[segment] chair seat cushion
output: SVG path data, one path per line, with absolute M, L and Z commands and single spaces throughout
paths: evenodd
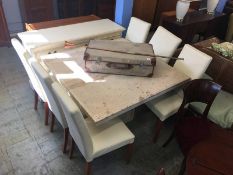
M 182 103 L 183 99 L 180 94 L 179 94 L 176 92 L 172 92 L 170 93 L 169 93 L 160 97 L 161 98 L 157 98 L 146 103 L 147 107 L 162 121 L 166 120 L 169 117 L 175 114 L 178 110 Z
M 175 130 L 176 128 L 176 134 L 177 140 L 184 155 L 187 155 L 190 149 L 196 144 L 203 140 L 207 139 L 211 135 L 207 120 L 205 120 L 202 118 L 197 117 L 193 116 L 186 116 L 180 120 L 177 124 Z
M 134 137 L 135 137 L 132 133 L 120 119 L 113 119 L 109 121 L 108 122 L 97 126 L 92 120 L 88 118 L 87 117 L 86 122 L 88 126 L 89 132 L 91 136 L 93 144 L 93 158 L 95 158 L 112 151 L 126 145 L 134 142 Z
M 209 112 L 208 117 L 211 121 L 219 125 L 224 128 L 230 128 L 233 124 L 233 105 L 232 107 L 233 101 L 233 95 L 230 93 L 224 91 L 220 91 L 217 96 L 212 105 Z M 191 104 L 191 108 L 200 113 L 202 113 L 205 107 L 205 104 L 196 102 Z

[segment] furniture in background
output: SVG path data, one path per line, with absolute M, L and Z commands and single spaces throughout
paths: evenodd
M 89 43 L 90 39 L 115 39 L 120 38 L 122 33 L 125 29 L 112 21 L 108 19 L 102 19 L 100 20 L 90 21 L 88 22 L 68 25 L 50 28 L 45 29 L 41 30 L 37 30 L 37 32 L 31 31 L 26 32 L 18 33 L 18 35 L 27 51 L 34 56 L 35 56 L 37 52 L 41 52 L 43 50 L 47 50 L 52 49 L 58 47 L 64 47 L 66 41 L 71 42 L 77 46 L 82 46 Z M 79 28 L 79 30 L 76 29 Z M 35 39 L 36 36 L 36 41 Z
M 184 154 L 184 160 L 179 174 L 183 174 L 185 170 L 185 165 L 187 156 L 191 148 L 196 144 L 204 140 L 206 140 L 211 136 L 210 132 L 210 128 L 209 128 L 207 115 L 212 104 L 219 91 L 221 90 L 221 86 L 214 82 L 210 80 L 202 79 L 196 79 L 188 83 L 183 90 L 184 95 L 182 103 L 177 113 L 177 120 L 175 124 L 175 128 L 170 136 L 168 140 L 164 145 L 165 146 L 171 141 L 174 136 L 176 136 L 176 138 L 183 154 Z M 200 115 L 196 115 L 192 113 L 187 111 L 187 105 L 188 105 L 194 102 L 200 102 L 206 104 L 204 111 Z
M 23 22 L 26 23 L 33 23 L 37 22 L 48 21 L 54 19 L 53 10 L 54 9 L 53 4 L 53 0 L 19 0 L 19 2 L 22 18 L 23 16 Z
M 230 59 L 223 56 L 211 49 L 210 48 L 212 43 L 221 43 L 222 41 L 215 37 L 214 37 L 194 44 L 194 47 L 196 47 L 203 52 L 213 57 L 213 59 L 210 64 L 206 72 L 214 81 L 222 85 L 223 86 L 222 89 L 228 92 L 233 93 L 233 87 L 232 76 L 231 76 L 233 73 L 233 60 Z
M 4 12 L 2 4 L 2 0 L 0 0 L 0 32 L 1 30 L 0 35 L 0 47 L 3 46 L 10 46 L 10 36 L 9 31 L 7 26 L 7 22 L 6 21 Z
M 165 172 L 163 168 L 161 168 L 157 174 L 158 175 L 165 175 Z
M 85 175 L 91 174 L 91 164 L 94 159 L 124 146 L 128 146 L 127 154 L 128 154 L 127 158 L 127 162 L 129 162 L 132 154 L 133 148 L 133 144 L 135 136 L 131 132 L 127 127 L 121 120 L 117 118 L 110 121 L 100 126 L 96 126 L 94 122 L 89 118 L 84 118 L 78 106 L 67 93 L 67 91 L 62 88 L 57 82 L 53 82 L 52 87 L 53 91 L 60 103 L 64 112 L 68 125 L 71 137 L 70 154 L 71 159 L 74 147 L 74 142 L 78 146 L 79 150 L 85 159 L 86 160 L 85 171 Z
M 232 60 L 221 55 L 213 50 L 209 48 L 213 42 L 218 43 L 223 42 L 216 38 L 210 38 L 212 39 L 205 40 L 201 42 L 194 44 L 195 47 L 209 55 L 213 58 L 206 72 L 206 74 L 210 76 L 211 79 L 216 82 L 222 85 L 222 90 L 218 95 L 215 100 L 209 112 L 208 118 L 215 123 L 224 128 L 233 128 L 233 105 L 232 107 L 233 99 L 233 85 L 232 81 L 233 67 L 233 60 Z M 202 111 L 204 107 L 202 104 L 198 103 L 191 105 L 192 109 L 193 109 L 198 112 Z
M 151 24 L 134 17 L 131 17 L 131 18 L 127 31 L 126 36 L 125 38 L 130 41 L 132 42 L 139 43 L 145 43 L 151 26 Z
M 222 39 L 225 37 L 225 32 L 226 34 L 228 16 L 225 14 L 218 14 L 212 15 L 206 14 L 206 11 L 202 10 L 203 11 L 198 11 L 188 12 L 184 19 L 182 23 L 176 21 L 176 16 L 168 16 L 170 17 L 163 18 L 162 25 L 163 26 L 176 35 L 182 39 L 182 45 L 192 43 L 193 39 L 196 34 L 200 34 L 201 35 L 205 38 L 212 36 L 216 36 Z
M 174 53 L 178 47 L 181 43 L 182 41 L 181 39 L 170 32 L 163 27 L 161 26 L 159 26 L 152 37 L 149 43 L 153 45 L 153 47 L 155 54 L 156 55 L 168 57 L 172 57 Z M 167 63 L 169 62 L 169 60 L 168 58 L 164 58 L 158 57 L 158 59 L 160 59 Z
M 233 40 L 233 12 L 229 17 L 228 27 L 227 30 L 225 38 L 225 41 L 230 42 L 232 42 Z
M 176 9 L 176 6 L 177 0 L 134 0 L 133 15 L 134 16 L 148 22 L 152 24 L 152 28 L 155 29 L 156 29 L 159 24 L 160 18 L 161 18 L 161 14 L 165 11 L 172 11 Z M 200 2 L 192 2 L 190 8 L 198 10 L 200 6 Z
M 56 27 L 67 25 L 80 23 L 85 22 L 93 21 L 101 19 L 97 16 L 93 15 L 87 15 L 89 16 L 84 16 L 69 18 L 54 20 L 50 21 L 46 21 L 37 23 L 26 23 L 26 29 L 27 31 L 36 30 L 47 28 Z
M 55 119 L 56 118 L 63 128 L 64 137 L 63 150 L 63 154 L 64 152 L 65 154 L 68 141 L 68 125 L 62 109 L 58 100 L 54 94 L 52 90 L 51 85 L 53 82 L 49 75 L 38 62 L 35 61 L 31 63 L 32 68 L 36 75 L 46 95 L 47 99 L 48 106 L 51 114 L 51 121 L 50 128 L 50 132 L 53 132 L 54 125 Z M 46 123 L 48 123 L 48 118 L 46 118 Z
M 222 144 L 215 140 L 207 140 L 209 141 L 205 141 L 198 144 L 193 147 L 188 155 L 188 157 L 186 163 L 186 174 L 189 175 L 195 175 L 199 174 L 204 175 L 231 175 L 233 171 L 232 161 L 233 153 L 233 148 L 228 145 Z
M 228 0 L 228 1 L 224 9 L 224 13 L 229 14 L 233 13 L 233 0 Z
M 177 60 L 174 66 L 175 69 L 185 74 L 191 78 L 192 80 L 195 79 L 201 78 L 204 73 L 208 67 L 212 59 L 210 56 L 187 44 L 186 44 L 178 57 L 180 58 L 184 58 L 184 60 Z M 156 115 L 157 119 L 156 124 L 156 128 L 154 138 L 154 142 L 156 142 L 158 137 L 164 121 L 178 112 L 178 110 L 181 104 L 183 99 L 183 96 L 181 92 L 177 90 L 176 91 L 172 91 L 168 93 L 146 103 L 147 107 Z
M 115 4 L 116 4 L 115 0 L 69 0 L 71 1 L 63 0 L 58 0 L 58 9 L 59 17 L 60 19 L 65 18 L 75 17 L 80 16 L 84 16 L 92 14 L 94 14 L 102 18 L 108 18 L 112 20 L 114 20 L 115 12 Z

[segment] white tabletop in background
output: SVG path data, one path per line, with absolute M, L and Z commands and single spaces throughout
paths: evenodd
M 56 46 L 56 47 L 63 44 L 64 46 L 64 41 L 74 42 L 76 43 L 80 41 L 84 41 L 90 39 L 107 37 L 109 40 L 114 34 L 114 36 L 119 35 L 120 37 L 121 33 L 126 29 L 123 27 L 108 19 L 101 19 L 103 20 L 99 20 L 69 25 L 56 27 L 37 30 L 30 31 L 19 33 L 18 34 L 18 35 L 27 51 L 33 55 L 35 55 L 34 52 L 39 51 L 40 51 L 41 47 L 43 51 L 43 49 L 47 49 L 50 47 L 52 48 Z

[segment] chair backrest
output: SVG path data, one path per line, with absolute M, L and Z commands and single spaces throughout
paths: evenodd
M 208 67 L 211 61 L 212 61 L 212 57 L 204 53 L 188 44 L 186 44 L 183 48 L 179 56 L 179 58 L 184 58 L 184 60 L 177 60 L 175 64 L 174 63 L 174 68 L 182 72 L 188 76 L 192 79 L 197 79 L 201 78 Z
M 173 55 L 178 47 L 182 41 L 181 39 L 170 32 L 163 27 L 161 26 L 159 26 L 155 32 L 149 43 L 153 45 L 153 48 L 156 56 L 157 55 L 169 57 L 173 56 Z M 158 58 L 160 59 L 167 63 L 168 61 L 169 63 L 169 59 L 162 58 Z
M 17 39 L 13 38 L 11 41 L 12 45 L 17 53 L 24 67 L 34 89 L 38 94 L 39 95 L 41 94 L 45 99 L 45 93 L 42 88 L 42 86 L 38 80 L 30 65 L 29 64 L 29 59 L 31 59 L 30 55 L 22 45 Z M 40 97 L 42 98 L 41 95 Z M 45 100 L 44 98 L 43 100 Z
M 184 96 L 183 101 L 178 113 L 182 115 L 185 106 L 190 103 L 194 102 L 198 102 L 205 103 L 206 105 L 206 107 L 203 113 L 203 117 L 207 119 L 207 116 L 210 108 L 214 100 L 218 93 L 221 89 L 221 86 L 211 80 L 207 79 L 196 79 L 191 81 L 183 88 Z
M 149 23 L 134 17 L 131 17 L 131 18 L 127 31 L 126 35 L 126 39 L 127 39 L 132 42 L 139 43 L 145 43 L 146 40 L 151 26 L 151 24 Z
M 56 97 L 51 89 L 52 80 L 49 75 L 38 62 L 33 62 L 31 63 L 33 70 L 37 76 L 45 92 L 47 97 L 48 103 L 50 109 L 53 113 L 64 129 L 65 128 L 67 127 L 67 123 L 64 116 L 63 112 L 58 101 Z
M 57 98 L 60 103 L 65 115 L 68 124 L 69 130 L 70 133 L 79 148 L 80 151 L 86 159 L 87 161 L 92 159 L 91 156 L 93 152 L 93 145 L 92 140 L 89 133 L 86 122 L 79 108 L 64 89 L 56 82 L 55 81 L 52 85 L 52 90 L 53 88 L 54 93 L 57 97 Z

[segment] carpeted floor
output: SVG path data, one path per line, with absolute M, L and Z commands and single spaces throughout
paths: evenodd
M 13 48 L 3 48 L 0 48 L 0 175 L 4 175 L 23 174 L 27 175 L 32 174 L 51 174 L 58 175 L 62 174 L 71 175 L 82 175 L 84 168 L 84 160 L 77 148 L 75 149 L 75 153 L 72 160 L 69 159 L 67 154 L 63 154 L 61 150 L 63 139 L 62 127 L 56 121 L 54 133 L 49 133 L 49 127 L 44 125 L 43 117 L 44 113 L 43 104 L 40 102 L 38 111 L 34 111 L 33 106 L 34 97 L 33 92 L 30 88 L 27 75 Z M 165 167 L 167 175 L 174 175 L 178 172 L 183 157 L 175 140 L 165 148 L 161 146 L 168 136 L 172 128 L 172 121 L 166 122 L 159 139 L 156 144 L 152 144 L 152 139 L 156 117 L 144 105 L 136 109 L 136 114 L 134 120 L 127 124 L 130 129 L 136 136 L 133 156 L 130 164 L 126 164 L 124 158 L 125 149 L 123 148 L 110 153 L 97 159 L 93 163 L 93 175 L 155 175 L 157 171 L 160 167 Z

